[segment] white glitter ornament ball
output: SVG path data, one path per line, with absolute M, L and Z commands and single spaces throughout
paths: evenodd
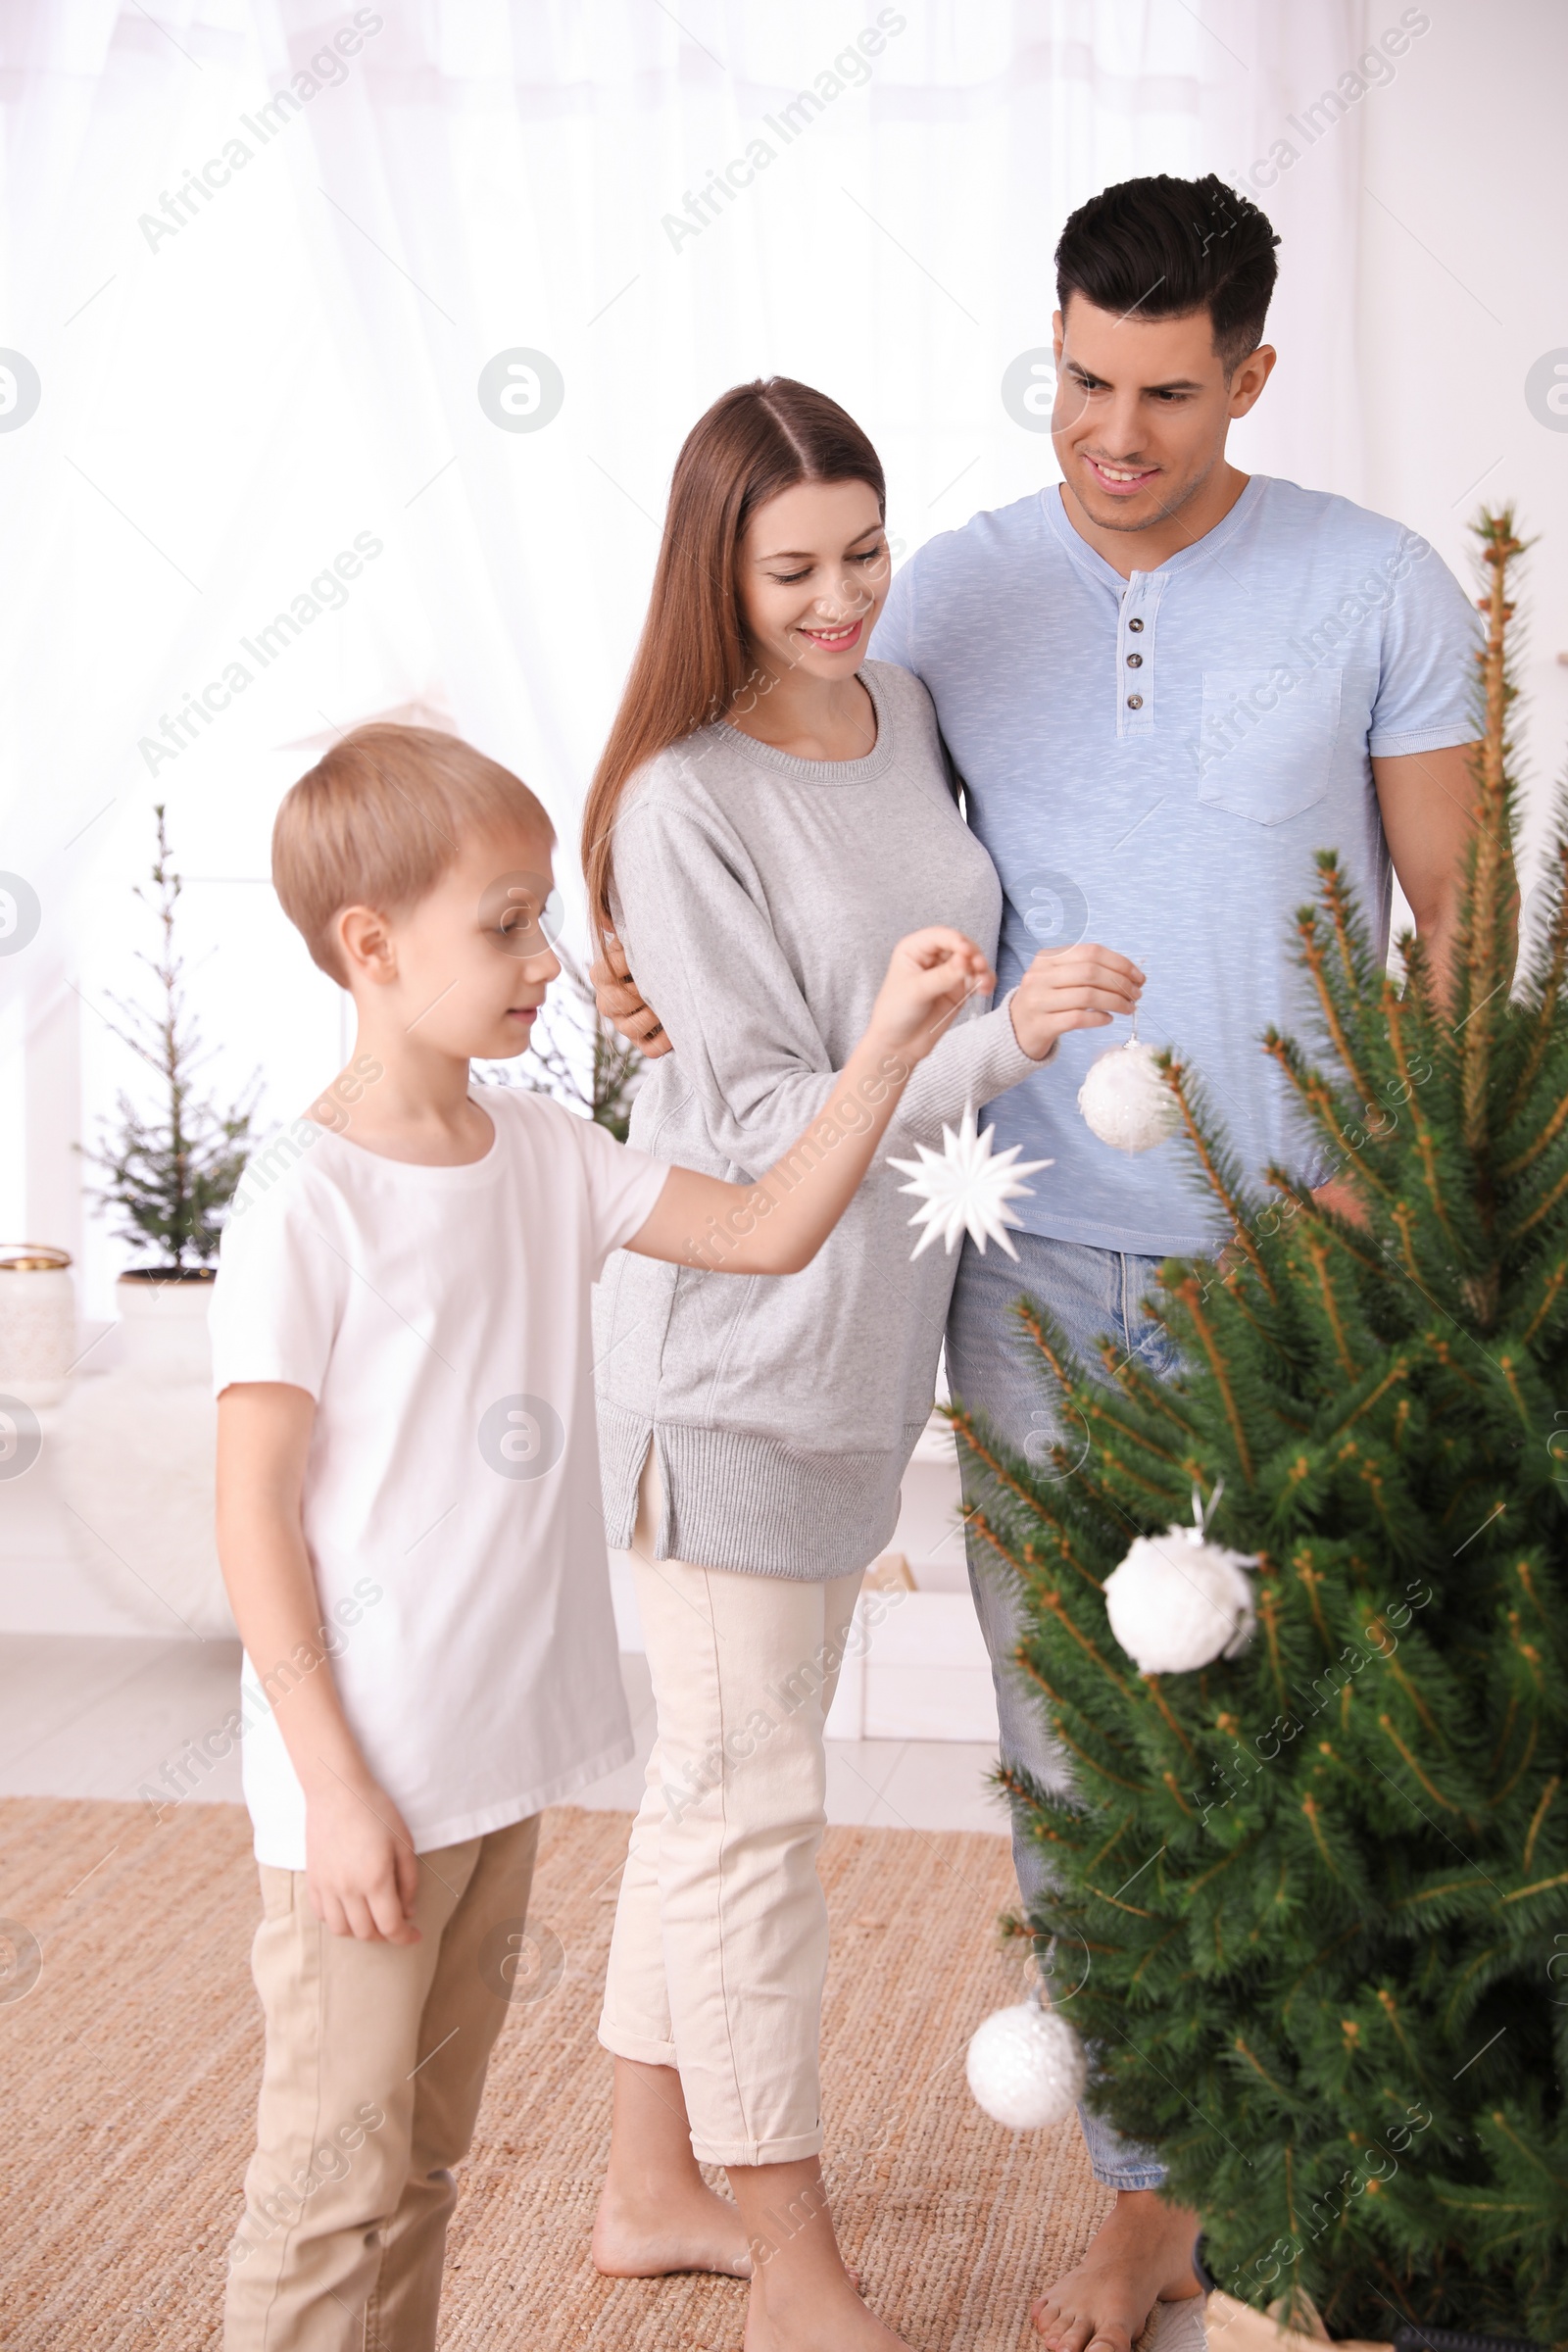
M 1173 1135 L 1181 1125 L 1181 1108 L 1157 1066 L 1153 1049 L 1138 1041 L 1136 1027 L 1130 1040 L 1099 1056 L 1091 1066 L 1078 1093 L 1078 1106 L 1091 1131 L 1103 1143 L 1132 1155 L 1148 1151 Z
M 1104 1599 L 1112 1633 L 1143 1675 L 1188 1672 L 1241 1653 L 1250 1640 L 1255 1623 L 1252 1586 L 1247 1570 L 1256 1565 L 1254 1556 L 1240 1554 L 1206 1541 L 1206 1525 L 1222 1491 L 1218 1487 L 1205 1514 L 1195 1491 L 1193 1527 L 1172 1526 L 1160 1537 L 1138 1538 L 1121 1563 L 1104 1582 Z
M 970 2038 L 966 2059 L 967 2083 L 981 2108 L 996 2121 L 1011 2130 L 1038 2130 L 1056 2125 L 1072 2112 L 1082 2094 L 1088 2075 L 1085 2054 L 1077 2034 L 1060 2016 L 1033 2000 L 998 2011 L 985 2020 Z

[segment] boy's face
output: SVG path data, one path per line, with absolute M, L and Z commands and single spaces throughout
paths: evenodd
M 383 1007 L 396 1012 L 412 1039 L 461 1058 L 504 1060 L 527 1051 L 537 1010 L 562 967 L 552 947 L 559 930 L 559 903 L 553 899 L 552 844 L 532 828 L 517 828 L 463 841 L 458 858 L 426 898 L 386 922 L 386 959 L 372 977 L 393 995 Z

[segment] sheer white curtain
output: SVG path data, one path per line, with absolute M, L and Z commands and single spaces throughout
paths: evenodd
M 252 905 L 263 895 L 230 879 L 265 871 L 267 826 L 280 781 L 274 747 L 302 730 L 340 681 L 353 695 L 396 692 L 396 680 L 416 664 L 421 621 L 411 587 L 328 620 L 326 634 L 264 676 L 259 662 L 226 707 L 180 718 L 215 684 L 221 706 L 242 634 L 291 599 L 375 511 L 353 418 L 332 368 L 314 372 L 312 355 L 327 346 L 305 229 L 284 173 L 258 152 L 198 213 L 187 181 L 269 94 L 249 10 L 231 0 L 151 14 L 118 2 L 9 7 L 0 17 L 6 202 L 3 215 L 4 346 L 37 372 L 36 412 L 14 428 L 0 403 L 0 504 L 9 562 L 6 623 L 0 635 L 0 868 L 21 876 L 38 916 L 37 936 L 0 938 L 0 1234 L 86 1245 L 92 1303 L 106 1301 L 101 1228 L 84 1224 L 76 1146 L 123 1085 L 138 1092 L 142 1072 L 108 1030 L 106 993 L 142 978 L 131 954 L 154 943 L 128 889 L 152 860 L 152 803 L 169 803 L 180 864 L 215 885 L 193 885 L 182 913 L 187 956 L 207 1034 L 234 1058 L 270 1063 L 291 1101 L 310 1083 L 294 1051 L 293 998 L 311 984 L 293 965 L 263 969 L 281 944 L 254 937 Z
M 1356 52 L 1353 0 L 1289 12 L 1228 0 L 1215 30 L 1174 0 L 1036 0 L 1036 5 L 756 8 L 699 0 L 691 8 L 540 5 L 390 11 L 344 90 L 312 107 L 291 156 L 303 208 L 317 207 L 338 350 L 389 480 L 404 497 L 449 466 L 408 512 L 410 539 L 460 724 L 521 761 L 561 812 L 579 799 L 636 628 L 671 458 L 687 425 L 723 385 L 773 368 L 805 376 L 838 395 L 873 432 L 890 469 L 895 533 L 907 546 L 1053 474 L 1049 439 L 1020 429 L 998 395 L 1007 362 L 1050 341 L 1052 248 L 1064 214 L 1100 184 L 1138 172 L 1247 165 L 1281 117 Z M 1280 320 L 1294 347 L 1274 413 L 1252 435 L 1267 461 L 1333 487 L 1357 487 L 1353 325 L 1356 127 L 1352 122 L 1291 215 Z M 564 381 L 561 414 L 539 432 L 499 430 L 475 397 L 481 368 L 507 348 L 544 351 Z M 273 79 L 307 65 L 322 26 L 313 0 L 279 0 L 271 24 Z
M 0 658 L 0 868 L 24 874 L 42 906 L 38 936 L 0 957 L 0 1225 L 73 1243 L 79 1168 L 69 1148 L 121 1083 L 136 1083 L 97 1015 L 137 937 L 127 884 L 146 862 L 152 802 L 168 802 L 185 866 L 187 948 L 209 1032 L 241 1078 L 258 1061 L 276 1116 L 306 1092 L 337 1045 L 330 987 L 307 972 L 261 887 L 272 808 L 314 735 L 421 699 L 523 773 L 551 806 L 566 845 L 638 626 L 675 448 L 700 410 L 729 382 L 782 370 L 818 383 L 866 424 L 882 451 L 904 548 L 1054 477 L 1050 442 L 1003 405 L 1008 363 L 1050 343 L 1051 253 L 1065 213 L 1107 180 L 1154 170 L 1245 173 L 1284 122 L 1353 64 L 1362 28 L 1354 0 L 17 0 L 0 17 L 7 206 L 1 342 L 37 368 L 42 399 L 23 427 L 3 429 L 0 466 L 14 590 Z M 1354 349 L 1358 121 L 1354 108 L 1267 192 L 1255 189 L 1285 235 L 1277 338 L 1287 348 L 1243 458 L 1353 496 L 1359 487 Z M 265 665 L 240 649 L 309 593 L 333 557 L 367 533 L 382 552 Z M 510 353 L 532 367 L 560 412 L 540 426 L 480 402 L 480 376 Z M 178 719 L 237 659 L 254 672 L 218 716 Z M 115 1252 L 87 1233 L 99 1300 Z

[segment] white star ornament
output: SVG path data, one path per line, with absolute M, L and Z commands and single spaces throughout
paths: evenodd
M 1015 1261 L 1018 1255 L 1007 1230 L 1023 1222 L 1006 1204 L 1015 1198 L 1032 1197 L 1035 1190 L 1018 1179 L 1054 1163 L 1050 1159 L 1015 1164 L 1020 1145 L 992 1156 L 993 1131 L 977 1132 L 974 1108 L 968 1105 L 956 1134 L 944 1123 L 942 1152 L 918 1144 L 919 1160 L 890 1158 L 888 1164 L 910 1177 L 900 1189 L 923 1201 L 908 1223 L 926 1227 L 910 1255 L 915 1258 L 941 1235 L 950 1254 L 965 1229 L 983 1253 L 989 1240 L 995 1240 Z

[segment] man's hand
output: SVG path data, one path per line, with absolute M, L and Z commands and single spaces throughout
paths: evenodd
M 392 1800 L 372 1782 L 357 1788 L 340 1782 L 314 1787 L 306 1800 L 307 1887 L 315 1916 L 334 1935 L 406 1945 L 420 1941 L 420 1932 L 414 1923 L 418 1884 L 417 1862 L 408 1829 Z
M 1309 1197 L 1323 1208 L 1356 1228 L 1365 1229 L 1369 1221 L 1364 1202 L 1355 1191 L 1335 1177 L 1312 1189 Z M 1233 1234 L 1215 1259 L 1214 1278 L 1226 1285 L 1250 1260 L 1238 1232 Z M 1295 1197 L 1288 1197 L 1270 1232 L 1282 1230 L 1298 1212 Z
M 1369 1221 L 1364 1201 L 1353 1189 L 1335 1178 L 1312 1189 L 1312 1198 L 1320 1206 L 1353 1226 L 1364 1229 Z
M 1113 1016 L 1134 1013 L 1147 976 L 1124 956 L 1094 943 L 1084 943 L 1069 949 L 1038 953 L 1009 1001 L 1010 1019 L 1020 1047 L 1033 1060 L 1045 1060 L 1061 1035 L 1070 1030 L 1107 1025 Z
M 606 940 L 606 956 L 592 963 L 589 974 L 599 1014 L 649 1059 L 658 1059 L 673 1050 L 654 1010 L 645 1003 L 631 977 L 623 950 L 617 938 L 609 933 Z

